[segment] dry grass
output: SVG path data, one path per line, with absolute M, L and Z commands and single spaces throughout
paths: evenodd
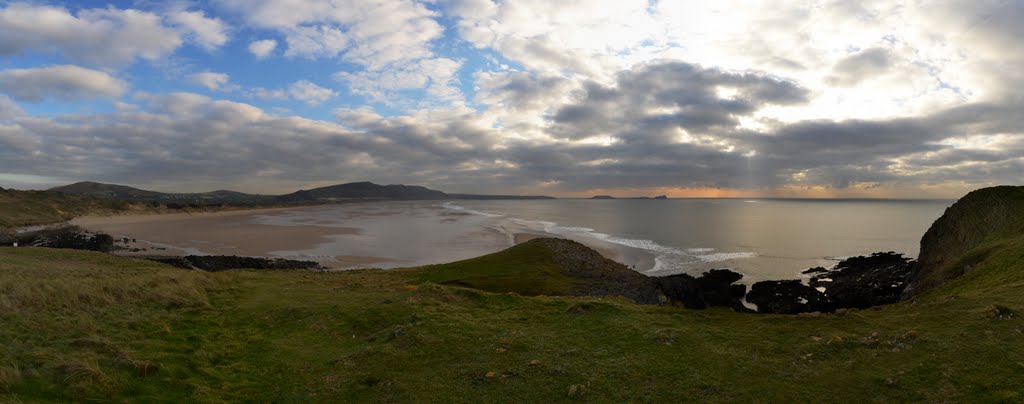
M 129 261 L 100 254 L 91 255 L 89 261 L 76 263 L 72 268 L 62 256 L 68 254 L 58 250 L 0 248 L 0 300 L 0 316 L 20 314 L 29 311 L 71 309 L 78 311 L 96 310 L 119 304 L 133 303 L 171 307 L 203 307 L 209 304 L 207 291 L 230 278 L 233 274 L 214 274 L 202 272 L 170 269 L 160 264 Z M 25 265 L 20 261 L 35 260 L 35 265 Z M 41 257 L 49 265 L 38 265 Z
M 0 366 L 0 392 L 6 391 L 13 386 L 21 382 L 22 378 L 21 370 L 17 364 L 12 364 L 7 366 Z

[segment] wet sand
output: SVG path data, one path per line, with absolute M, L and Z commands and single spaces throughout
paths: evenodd
M 197 254 L 255 256 L 270 256 L 269 252 L 276 250 L 299 249 L 329 241 L 328 235 L 359 234 L 359 228 L 311 226 L 280 226 L 257 223 L 254 217 L 289 211 L 286 207 L 270 209 L 216 212 L 131 215 L 102 217 L 86 217 L 73 219 L 70 223 L 94 231 L 106 232 L 117 238 L 127 237 L 139 241 L 129 244 L 129 248 L 147 249 L 136 253 L 121 251 L 125 255 L 165 254 L 174 255 Z
M 135 242 L 117 243 L 124 248 L 114 253 L 122 255 L 231 255 L 284 258 L 316 261 L 327 267 L 336 269 L 404 267 L 461 260 L 498 251 L 512 245 L 511 237 L 491 224 L 488 218 L 451 211 L 441 207 L 435 202 L 375 202 L 369 203 L 216 212 L 131 215 L 77 218 L 70 223 L 92 231 L 105 232 L 120 240 L 125 237 Z

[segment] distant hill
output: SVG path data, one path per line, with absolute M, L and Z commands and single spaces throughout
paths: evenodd
M 399 200 L 428 200 L 449 199 L 448 195 L 443 192 L 430 189 L 420 186 L 398 185 L 380 185 L 369 182 L 356 182 L 305 190 L 301 190 L 291 194 L 283 195 L 277 198 L 284 201 L 306 201 L 329 200 L 364 199 Z
M 265 203 L 274 202 L 275 197 L 271 196 L 247 194 L 233 191 L 221 190 L 203 193 L 164 193 L 155 191 L 143 190 L 127 186 L 92 182 L 79 182 L 72 184 L 53 188 L 50 190 L 68 194 L 131 201 L 147 201 L 207 204 L 220 203 Z
M 590 198 L 591 199 L 601 200 L 620 199 L 660 199 L 658 200 L 668 199 L 666 195 L 662 195 L 654 197 L 631 197 L 617 198 L 613 196 L 605 195 L 597 195 Z
M 452 199 L 475 200 L 522 200 L 527 199 L 531 200 L 548 199 L 557 199 L 551 196 L 529 195 L 490 195 L 468 194 L 448 194 L 448 197 Z
M 86 181 L 53 188 L 49 190 L 68 194 L 119 199 L 155 199 L 166 195 L 160 192 L 143 190 L 127 186 Z
M 435 200 L 452 199 L 497 200 L 520 199 L 554 199 L 546 196 L 450 194 L 420 186 L 410 185 L 380 185 L 370 182 L 354 182 L 299 191 L 283 195 L 259 195 L 223 190 L 201 193 L 166 193 L 139 189 L 127 186 L 92 182 L 81 182 L 50 189 L 66 194 L 131 201 L 153 201 L 166 203 L 225 204 L 260 204 L 324 202 L 348 200 Z

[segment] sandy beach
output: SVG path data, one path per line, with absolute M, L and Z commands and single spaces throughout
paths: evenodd
M 490 223 L 487 218 L 443 208 L 434 203 L 377 202 L 372 203 L 212 212 L 133 215 L 77 218 L 70 223 L 94 231 L 109 233 L 118 239 L 129 238 L 126 248 L 116 252 L 123 255 L 239 255 L 314 260 L 328 267 L 342 269 L 375 267 L 388 268 L 446 262 L 474 257 L 507 248 L 513 242 L 522 242 L 539 235 L 511 236 Z
M 193 254 L 198 253 L 205 254 L 263 256 L 272 250 L 287 249 L 297 249 L 327 241 L 327 235 L 356 234 L 360 230 L 355 228 L 306 226 L 276 226 L 257 223 L 253 220 L 254 216 L 272 214 L 288 209 L 255 210 L 193 213 L 179 213 L 156 215 L 138 215 L 99 217 L 86 217 L 74 219 L 71 223 L 93 231 L 102 231 L 118 238 L 125 237 L 138 240 L 129 247 L 148 249 L 140 253 Z

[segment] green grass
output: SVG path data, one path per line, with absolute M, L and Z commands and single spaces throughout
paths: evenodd
M 421 270 L 414 271 L 414 278 L 419 282 L 429 282 L 440 284 L 463 286 L 498 293 L 513 292 L 526 296 L 549 295 L 568 295 L 571 281 L 554 262 L 551 251 L 542 245 L 534 243 L 524 243 L 501 252 L 447 264 L 427 266 Z
M 518 263 L 480 259 L 416 270 L 321 273 L 312 272 L 240 271 L 214 274 L 176 269 L 153 263 L 79 251 L 0 248 L 0 401 L 277 401 L 281 402 L 396 401 L 488 402 L 497 401 L 585 401 L 868 402 L 1019 402 L 1024 400 L 1024 322 L 1018 314 L 1024 312 L 1024 238 L 1016 238 L 992 251 L 967 275 L 914 301 L 865 311 L 817 316 L 748 315 L 721 309 L 694 311 L 674 307 L 638 306 L 619 299 L 526 296 L 439 285 L 449 279 L 484 287 L 510 284 L 463 276 L 470 271 L 502 278 L 526 275 L 529 267 L 546 274 L 552 262 L 539 251 L 517 251 Z M 524 292 L 559 288 L 558 283 L 538 289 L 525 288 Z

